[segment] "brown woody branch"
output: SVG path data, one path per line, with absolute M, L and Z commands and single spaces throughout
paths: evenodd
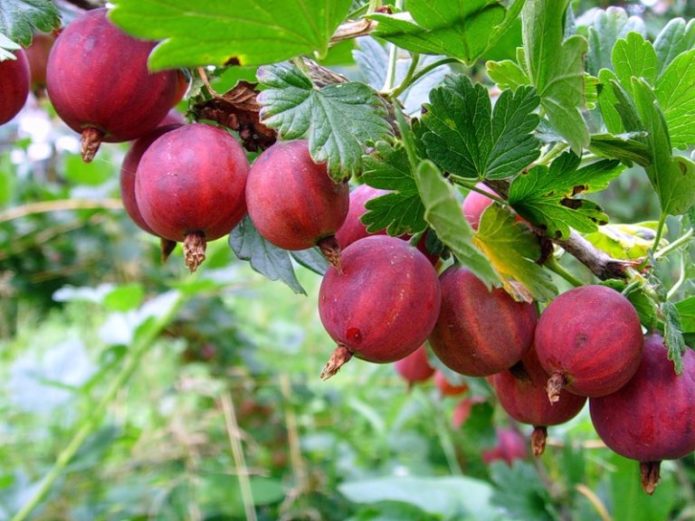
M 599 279 L 604 280 L 612 278 L 627 278 L 629 269 L 635 267 L 638 263 L 616 259 L 612 258 L 604 252 L 596 248 L 588 241 L 578 233 L 573 230 L 567 240 L 557 239 L 553 239 L 553 242 L 560 246 L 566 251 L 577 259 L 594 273 Z
M 601 280 L 613 278 L 627 278 L 629 269 L 635 266 L 636 262 L 615 259 L 595 247 L 577 232 L 572 230 L 568 239 L 560 239 L 549 236 L 543 229 L 534 227 L 534 233 L 540 237 L 542 241 L 550 241 L 561 247 L 567 252 L 576 258 Z M 485 181 L 487 185 L 505 199 L 508 197 L 509 181 Z

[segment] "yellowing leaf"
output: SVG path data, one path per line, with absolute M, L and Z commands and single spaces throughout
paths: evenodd
M 473 242 L 485 255 L 501 278 L 505 289 L 515 300 L 529 302 L 551 298 L 557 294 L 557 290 L 553 284 L 549 275 L 542 267 L 535 262 L 540 256 L 540 246 L 535 236 L 526 225 L 515 221 L 514 214 L 498 205 L 494 204 L 488 207 L 482 215 L 477 233 L 473 237 Z

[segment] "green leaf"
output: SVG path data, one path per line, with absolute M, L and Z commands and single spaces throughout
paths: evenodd
M 221 473 L 201 472 L 196 481 L 196 500 L 208 515 L 205 517 L 219 519 L 239 519 L 245 517 L 244 496 L 237 476 Z M 286 494 L 281 480 L 265 477 L 250 476 L 249 483 L 254 504 L 258 506 L 273 504 L 281 501 Z
M 354 58 L 363 76 L 374 89 L 380 89 L 384 86 L 388 70 L 389 56 L 388 48 L 371 37 L 360 37 L 357 42 L 357 49 L 353 51 Z M 427 101 L 427 97 L 430 91 L 441 83 L 450 70 L 449 66 L 445 64 L 435 68 L 413 83 L 402 93 L 398 97 L 407 115 L 419 116 L 422 104 Z M 412 63 L 412 57 L 399 56 L 397 60 L 394 85 L 400 85 L 405 78 Z M 441 59 L 441 56 L 420 56 L 418 63 L 418 71 L 427 66 Z
M 391 193 L 369 200 L 366 204 L 367 213 L 362 217 L 362 221 L 370 232 L 386 229 L 388 234 L 394 236 L 419 233 L 427 227 L 424 217 L 425 209 L 419 195 L 416 183 L 405 149 L 401 147 L 394 148 L 384 142 L 378 142 L 372 155 L 364 157 L 364 171 L 362 175 L 363 181 L 370 186 L 391 191 Z
M 660 109 L 653 89 L 642 79 L 633 78 L 632 84 L 635 95 L 635 105 L 645 130 L 650 134 L 647 141 L 653 161 L 651 166 L 646 169 L 649 179 L 657 194 L 662 208 L 662 212 L 673 215 L 684 214 L 695 202 L 695 163 L 683 157 L 673 157 L 670 138 L 664 116 Z
M 459 519 L 462 513 L 472 515 L 478 521 L 500 521 L 501 517 L 495 508 L 490 505 L 491 491 L 490 485 L 484 481 L 466 477 L 389 477 L 374 479 L 362 479 L 358 481 L 342 483 L 337 489 L 353 503 L 374 503 L 382 501 L 399 501 L 414 505 L 428 513 L 438 514 L 447 519 Z
M 625 131 L 621 116 L 618 110 L 618 98 L 615 92 L 613 85 L 619 86 L 618 79 L 614 72 L 608 69 L 603 69 L 599 71 L 598 100 L 598 106 L 602 116 L 605 125 L 608 131 L 614 134 L 619 134 Z M 636 114 L 634 118 L 638 119 Z
M 654 85 L 656 81 L 658 62 L 656 53 L 651 43 L 638 33 L 630 32 L 625 39 L 621 39 L 616 42 L 612 54 L 612 62 L 616 75 L 623 86 L 630 92 L 631 90 L 631 77 L 643 78 L 651 84 Z
M 326 272 L 329 266 L 328 262 L 321 252 L 316 247 L 305 250 L 293 251 L 290 254 L 294 260 L 298 262 L 302 266 L 310 270 L 319 275 L 323 276 Z
M 21 46 L 9 39 L 7 37 L 0 33 L 0 62 L 9 59 L 16 59 L 14 51 L 15 51 L 21 48 Z
M 540 246 L 537 238 L 526 224 L 516 222 L 513 213 L 494 203 L 483 212 L 478 229 L 473 239 L 474 244 L 484 253 L 502 280 L 506 291 L 518 301 L 550 300 L 557 294 L 557 288 L 553 285 L 550 275 L 536 262 L 541 256 Z
M 607 217 L 595 203 L 587 200 L 573 198 L 579 192 L 590 192 L 604 189 L 612 179 L 619 175 L 624 167 L 616 160 L 602 160 L 578 169 L 581 160 L 570 151 L 555 159 L 549 168 L 543 165 L 539 165 L 514 179 L 510 187 L 508 200 L 517 213 L 534 224 L 546 228 L 550 236 L 567 238 L 571 227 L 581 232 L 592 232 L 597 230 L 598 224 L 604 224 L 608 221 Z
M 103 160 L 86 163 L 82 160 L 81 156 L 77 154 L 64 155 L 64 170 L 66 179 L 72 183 L 78 185 L 97 186 L 101 185 L 113 177 L 113 165 L 108 161 Z
M 422 161 L 418 166 L 415 172 L 415 179 L 420 197 L 425 207 L 425 219 L 443 243 L 448 247 L 458 260 L 477 276 L 489 288 L 500 279 L 492 268 L 488 259 L 472 245 L 473 231 L 465 219 L 452 187 L 443 177 L 435 165 L 429 161 Z
M 519 87 L 516 92 L 504 91 L 497 100 L 493 111 L 487 90 L 480 84 L 473 86 L 469 78 L 458 75 L 447 78 L 443 86 L 432 91 L 422 123 L 427 130 L 422 134 L 422 141 L 429 157 L 442 169 L 456 176 L 471 178 L 502 179 L 514 176 L 540 155 L 540 145 L 533 133 L 540 119 L 534 112 L 538 106 L 539 98 L 531 87 Z
M 278 62 L 297 56 L 317 53 L 321 56 L 326 54 L 331 36 L 347 14 L 351 0 L 328 0 L 320 2 L 309 0 L 237 0 L 226 2 L 191 2 L 187 0 L 168 0 L 164 3 L 159 0 L 114 0 L 115 7 L 110 14 L 111 20 L 133 35 L 145 39 L 162 40 L 150 56 L 150 66 L 154 69 L 225 64 L 235 59 L 242 65 L 257 65 Z
M 617 159 L 625 163 L 630 167 L 632 163 L 636 163 L 642 166 L 649 166 L 651 163 L 651 158 L 648 147 L 645 143 L 647 135 L 645 132 L 636 132 L 616 135 L 610 134 L 592 134 L 589 146 L 589 150 L 599 156 L 610 159 Z
M 666 68 L 656 84 L 656 96 L 664 115 L 673 147 L 683 149 L 695 145 L 695 126 L 693 122 L 695 118 L 695 49 L 678 55 Z
M 587 71 L 593 75 L 597 75 L 600 70 L 604 68 L 610 69 L 612 67 L 611 60 L 611 54 L 616 41 L 620 38 L 624 38 L 629 32 L 635 32 L 646 35 L 646 29 L 643 20 L 636 16 L 629 17 L 624 9 L 619 7 L 610 7 L 606 10 L 598 10 L 594 17 L 592 24 L 588 29 L 589 50 L 587 57 Z
M 365 506 L 358 510 L 354 516 L 348 521 L 441 521 L 441 517 L 436 515 L 427 513 L 413 504 L 397 501 L 379 501 L 367 506 Z
M 315 87 L 307 76 L 292 64 L 259 67 L 258 78 L 265 89 L 257 98 L 262 107 L 260 113 L 261 120 L 268 126 L 277 129 L 282 139 L 307 138 L 312 157 L 318 162 L 327 162 L 329 172 L 334 179 L 342 180 L 362 170 L 361 159 L 367 144 L 386 137 L 392 131 L 385 117 L 385 108 L 374 91 L 363 83 L 352 82 L 328 85 L 321 88 Z
M 580 111 L 584 104 L 584 73 L 583 62 L 587 49 L 587 41 L 583 36 L 575 35 L 563 41 L 565 14 L 569 0 L 527 0 L 522 13 L 523 40 L 528 73 L 541 99 L 541 104 L 553 128 L 568 141 L 573 151 L 579 155 L 584 147 L 589 144 L 589 133 Z
M 495 486 L 492 502 L 508 513 L 506 519 L 513 519 L 543 521 L 554 521 L 560 519 L 552 506 L 552 502 L 546 487 L 531 464 L 515 461 L 511 468 L 505 463 L 498 461 L 490 465 L 492 480 Z
M 685 351 L 686 347 L 681 326 L 679 311 L 674 303 L 668 301 L 661 304 L 661 313 L 664 319 L 664 342 L 668 349 L 668 359 L 673 362 L 676 374 L 681 374 L 683 370 L 683 364 L 682 357 Z
M 497 40 L 492 37 L 499 36 L 493 29 L 505 19 L 506 9 L 496 0 L 411 0 L 406 4 L 409 12 L 399 13 L 393 15 L 375 14 L 369 17 L 379 23 L 374 35 L 389 41 L 404 49 L 417 53 L 453 56 L 469 64 L 473 63 Z
M 659 519 L 668 519 L 678 495 L 677 488 L 668 473 L 662 471 L 662 480 L 652 496 L 645 494 L 640 485 L 640 477 L 639 462 L 611 453 L 607 463 L 613 469 L 609 475 L 613 519 L 618 520 L 643 521 L 651 521 Z
M 60 15 L 56 6 L 51 0 L 0 0 L 0 44 L 4 49 L 12 48 L 5 46 L 4 36 L 24 47 L 30 46 L 35 30 L 47 32 L 60 27 Z
M 679 302 L 675 304 L 676 309 L 679 315 L 681 329 L 683 333 L 695 333 L 695 295 Z
M 297 279 L 292 264 L 289 252 L 273 245 L 259 235 L 248 216 L 247 215 L 232 231 L 229 236 L 229 245 L 239 259 L 249 261 L 252 268 L 257 272 L 271 280 L 280 280 L 286 284 L 297 294 L 307 294 Z
M 688 24 L 681 18 L 674 18 L 667 23 L 660 32 L 654 42 L 654 47 L 658 58 L 659 66 L 659 76 L 663 72 L 676 56 L 695 47 L 695 19 L 691 19 Z
M 105 297 L 103 303 L 106 309 L 113 311 L 118 311 L 122 312 L 134 309 L 140 306 L 144 298 L 145 294 L 143 286 L 135 283 L 120 286 L 111 291 Z
M 497 84 L 500 89 L 508 89 L 515 91 L 518 87 L 531 84 L 525 70 L 515 62 L 510 60 L 504 60 L 499 62 L 491 61 L 487 61 L 486 66 L 487 72 L 490 78 Z
M 613 258 L 630 260 L 645 258 L 653 246 L 656 235 L 657 221 L 629 224 L 609 224 L 599 227 L 598 231 L 583 236 L 595 246 L 607 253 Z
M 621 128 L 629 132 L 643 132 L 645 129 L 641 121 L 633 100 L 616 78 L 609 81 L 609 85 L 612 92 L 612 97 L 615 103 L 614 108 L 620 120 Z

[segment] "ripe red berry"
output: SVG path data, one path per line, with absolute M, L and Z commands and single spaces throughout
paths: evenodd
M 500 428 L 496 430 L 497 439 L 497 443 L 495 447 L 491 449 L 483 451 L 482 457 L 484 462 L 488 464 L 497 460 L 501 460 L 511 466 L 515 460 L 526 458 L 527 451 L 524 438 L 518 431 L 510 428 Z
M 483 213 L 494 201 L 490 198 L 476 191 L 471 190 L 464 199 L 462 204 L 462 208 L 465 218 L 473 229 L 477 230 Z M 476 188 L 492 195 L 498 195 L 484 183 L 480 182 L 475 185 Z
M 48 95 L 58 114 L 74 131 L 81 132 L 83 159 L 91 162 L 101 142 L 123 142 L 141 137 L 155 128 L 179 98 L 181 87 L 180 71 L 150 73 L 147 67 L 147 59 L 155 43 L 138 40 L 128 35 L 109 22 L 106 9 L 101 8 L 86 12 L 67 26 L 56 39 L 49 57 L 47 69 L 47 85 Z
M 384 229 L 369 233 L 362 221 L 363 215 L 367 212 L 366 203 L 370 200 L 388 194 L 389 191 L 375 188 L 365 185 L 361 185 L 350 191 L 349 206 L 348 213 L 343 223 L 336 233 L 335 237 L 340 248 L 343 249 L 357 240 L 372 235 L 386 235 L 386 230 Z M 424 234 L 416 246 L 430 261 L 435 267 L 439 260 L 438 256 L 429 252 L 426 246 L 426 237 Z M 404 235 L 399 237 L 404 240 L 410 240 L 410 235 Z
M 511 417 L 520 422 L 533 425 L 534 429 L 531 439 L 532 449 L 535 456 L 543 453 L 547 434 L 547 426 L 560 424 L 565 422 L 577 415 L 584 405 L 586 398 L 562 391 L 558 403 L 553 403 L 548 400 L 545 386 L 548 376 L 539 363 L 535 349 L 531 348 L 520 362 L 511 369 L 491 376 L 489 380 L 496 392 L 500 405 Z
M 154 233 L 167 240 L 179 242 L 183 241 L 185 261 L 190 270 L 194 271 L 204 259 L 206 242 L 227 235 L 246 213 L 244 192 L 248 169 L 248 163 L 243 149 L 228 132 L 212 126 L 192 123 L 164 133 L 149 146 L 142 156 L 136 172 L 135 190 L 137 206 L 146 224 Z
M 331 266 L 323 279 L 319 294 L 319 312 L 321 320 L 328 333 L 337 342 L 338 347 L 323 372 L 322 377 L 327 378 L 331 376 L 354 355 L 367 361 L 379 363 L 393 362 L 407 356 L 421 346 L 434 325 L 439 311 L 441 295 L 436 272 L 424 255 L 404 241 L 389 236 L 371 236 L 355 242 L 342 252 L 341 270 Z
M 31 76 L 31 90 L 38 96 L 43 95 L 46 87 L 46 72 L 48 59 L 55 37 L 51 34 L 44 34 L 40 33 L 34 35 L 31 45 L 26 49 L 26 53 L 30 68 Z
M 442 305 L 439 317 L 429 340 L 436 356 L 449 368 L 462 374 L 473 376 L 487 376 L 506 369 L 518 362 L 531 345 L 537 318 L 535 305 L 516 302 L 501 288 L 490 290 L 467 269 L 454 265 L 447 269 L 440 277 L 442 292 Z
M 334 237 L 347 215 L 349 203 L 349 191 L 347 183 L 335 183 L 328 175 L 326 165 L 314 163 L 310 155 L 306 141 L 275 142 L 256 159 L 250 170 L 246 191 L 246 199 L 250 217 L 260 235 L 273 244 L 286 250 L 300 250 L 319 245 L 332 262 L 337 262 L 339 249 Z
M 9 59 L 0 61 L 0 126 L 14 118 L 24 105 L 29 93 L 29 82 L 30 78 L 28 62 L 24 51 L 20 50 L 15 52 L 16 59 L 13 60 Z
M 395 362 L 394 367 L 398 374 L 410 385 L 421 382 L 427 381 L 434 374 L 435 370 L 429 363 L 427 351 L 426 347 L 423 345 L 404 358 Z
M 336 233 L 335 237 L 340 248 L 343 249 L 358 240 L 371 235 L 386 234 L 386 230 L 381 230 L 371 233 L 367 232 L 366 226 L 362 223 L 361 218 L 366 212 L 366 202 L 374 198 L 379 197 L 388 193 L 388 191 L 375 188 L 363 184 L 350 191 L 348 212 L 343 223 Z
M 153 235 L 157 235 L 147 224 L 142 216 L 137 204 L 135 193 L 136 175 L 137 168 L 144 153 L 155 140 L 165 133 L 181 126 L 179 123 L 174 125 L 160 126 L 148 134 L 134 141 L 129 150 L 125 156 L 121 167 L 120 176 L 121 197 L 126 211 L 135 224 L 145 231 Z
M 683 373 L 676 376 L 673 365 L 668 359 L 668 351 L 661 336 L 651 335 L 645 339 L 643 354 L 638 370 L 627 384 L 611 395 L 590 399 L 590 415 L 596 431 L 609 448 L 623 456 L 640 462 L 643 489 L 652 494 L 659 479 L 659 468 L 661 460 L 682 458 L 695 450 L 695 352 L 687 348 L 683 356 Z
M 573 393 L 589 397 L 605 396 L 614 392 L 627 383 L 634 374 L 640 362 L 643 340 L 639 317 L 630 302 L 618 292 L 605 286 L 591 285 L 572 289 L 557 297 L 543 312 L 536 328 L 535 345 L 539 360 L 546 372 L 551 376 L 548 382 L 548 397 L 554 401 L 558 399 L 558 390 L 564 388 Z
M 469 387 L 465 382 L 458 384 L 451 383 L 443 372 L 436 370 L 434 377 L 434 382 L 440 393 L 443 397 L 460 395 L 468 391 Z

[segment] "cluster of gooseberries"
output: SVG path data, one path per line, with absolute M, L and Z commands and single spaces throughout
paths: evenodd
M 364 185 L 350 192 L 347 182 L 333 182 L 324 166 L 313 161 L 306 141 L 276 142 L 249 164 L 244 150 L 227 130 L 204 124 L 166 121 L 167 112 L 183 97 L 188 83 L 180 71 L 148 72 L 147 59 L 154 44 L 128 37 L 108 21 L 105 9 L 94 9 L 72 22 L 55 40 L 47 63 L 45 81 L 48 95 L 62 121 L 81 134 L 83 158 L 90 162 L 101 143 L 135 140 L 121 168 L 122 199 L 127 212 L 141 228 L 161 238 L 168 247 L 183 241 L 185 263 L 193 272 L 204 259 L 206 242 L 227 235 L 247 213 L 261 237 L 287 251 L 319 247 L 330 263 L 319 290 L 319 318 L 337 346 L 321 376 L 327 379 L 353 356 L 374 363 L 396 362 L 399 373 L 410 382 L 426 381 L 433 373 L 423 344 L 428 341 L 434 355 L 450 369 L 462 375 L 488 378 L 502 407 L 517 421 L 533 425 L 532 448 L 535 454 L 543 453 L 547 426 L 563 423 L 575 416 L 589 399 L 591 418 L 600 437 L 614 451 L 641 462 L 643 487 L 651 494 L 658 479 L 659 461 L 682 457 L 695 449 L 695 353 L 686 350 L 683 375 L 675 375 L 662 338 L 654 332 L 644 337 L 637 313 L 625 296 L 603 285 L 577 287 L 559 296 L 539 314 L 536 304 L 516 302 L 502 289 L 489 290 L 474 274 L 456 263 L 437 274 L 437 259 L 410 244 L 407 238 L 367 232 L 361 220 L 367 201 L 384 193 Z M 16 59 L 0 62 L 0 124 L 10 120 L 22 108 L 31 87 L 28 61 L 21 50 Z M 490 199 L 474 192 L 463 202 L 463 213 L 474 229 Z

